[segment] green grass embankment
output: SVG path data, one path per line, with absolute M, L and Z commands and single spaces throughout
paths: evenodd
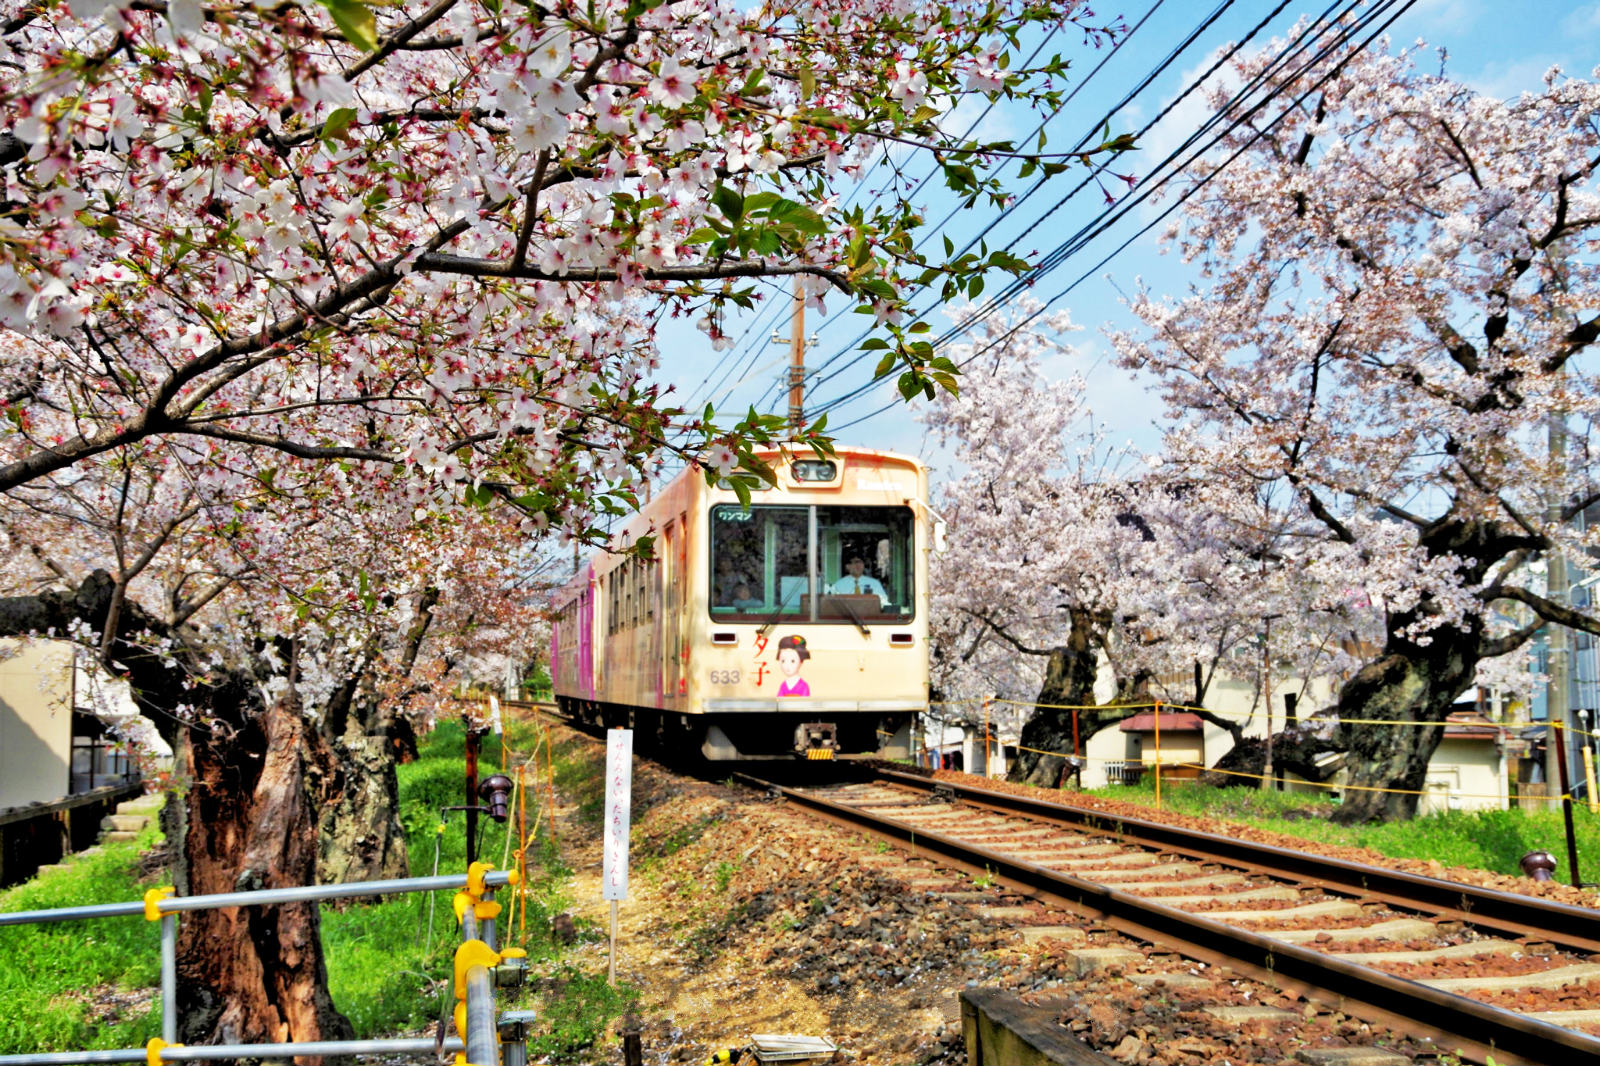
M 0 928 L 0 1054 L 141 1046 L 160 1032 L 159 927 L 138 917 Z M 322 933 L 333 999 L 363 1038 L 419 1029 L 453 1005 L 449 985 L 452 952 L 459 941 L 449 892 L 401 896 L 322 909 Z M 571 871 L 562 866 L 546 812 L 529 855 L 525 930 L 501 920 L 501 942 L 526 947 L 536 979 L 525 999 L 541 1012 L 540 1034 L 530 1045 L 530 1055 L 574 1055 L 594 1042 L 635 999 L 632 989 L 607 987 L 603 973 L 588 974 L 565 960 L 550 935 L 550 916 L 568 907 L 566 893 Z M 422 740 L 419 760 L 398 768 L 400 806 L 412 876 L 465 871 L 464 813 L 448 812 L 442 834 L 440 807 L 463 803 L 464 734 L 459 723 L 445 723 Z M 140 855 L 161 842 L 154 822 L 137 841 L 107 846 L 102 854 L 74 856 L 66 867 L 0 893 L 0 912 L 136 901 L 165 874 L 140 878 Z M 557 791 L 597 827 L 603 798 L 603 754 L 582 742 L 556 743 L 553 751 Z M 479 817 L 479 857 L 498 866 L 514 866 L 515 828 Z M 516 763 L 535 747 L 534 727 L 511 725 L 506 741 Z M 499 738 L 486 737 L 480 762 L 480 777 L 502 769 L 503 750 Z M 538 998 L 539 988 L 560 988 L 561 995 Z M 539 804 L 529 796 L 528 819 L 534 820 Z M 580 933 L 598 940 L 597 929 Z
M 1446 811 L 1403 822 L 1348 826 L 1335 824 L 1331 819 L 1338 806 L 1322 794 L 1211 787 L 1193 782 L 1163 781 L 1161 806 L 1166 810 L 1196 817 L 1244 824 L 1312 841 L 1367 848 L 1389 857 L 1439 861 L 1443 865 L 1470 867 L 1520 877 L 1519 859 L 1531 850 L 1547 849 L 1558 859 L 1557 880 L 1569 881 L 1563 816 L 1560 810 L 1504 810 Z M 1600 816 L 1591 814 L 1585 804 L 1574 803 L 1573 816 L 1582 880 L 1600 882 Z M 1154 807 L 1154 784 L 1149 779 L 1135 786 L 1117 786 L 1087 791 L 1091 795 Z
M 47 1050 L 80 1050 L 139 1046 L 160 1033 L 159 998 L 138 992 L 159 987 L 159 927 L 139 916 L 0 927 L 0 1055 Z M 139 880 L 139 856 L 161 839 L 153 821 L 135 841 L 105 845 L 101 853 L 77 855 L 68 866 L 0 892 L 0 912 L 28 911 L 136 901 L 154 883 Z

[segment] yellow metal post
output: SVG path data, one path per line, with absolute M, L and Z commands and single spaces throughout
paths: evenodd
M 1586 740 L 1582 747 L 1582 756 L 1587 786 L 1587 799 L 1589 808 L 1592 814 L 1600 813 L 1600 795 L 1596 795 L 1596 778 L 1594 758 L 1593 753 Z

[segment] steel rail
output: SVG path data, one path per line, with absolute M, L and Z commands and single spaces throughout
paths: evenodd
M 1431 1040 L 1439 1048 L 1478 1062 L 1525 1063 L 1529 1066 L 1567 1066 L 1578 1061 L 1600 1061 L 1600 1039 L 1473 1000 L 1178 909 L 885 817 L 743 774 L 734 778 L 781 797 L 836 823 L 905 843 L 909 848 L 1030 895 L 1046 896 L 1125 934 L 1234 971 L 1380 1025 Z
M 1551 942 L 1587 953 L 1600 953 L 1600 910 L 1567 905 L 1513 893 L 1371 866 L 1181 827 L 1064 805 L 1044 800 L 895 771 L 875 769 L 879 778 L 925 790 L 946 789 L 972 805 L 1008 813 L 1020 813 L 1080 826 L 1133 843 L 1236 866 L 1269 875 L 1379 898 L 1386 902 L 1464 922 L 1503 934 Z

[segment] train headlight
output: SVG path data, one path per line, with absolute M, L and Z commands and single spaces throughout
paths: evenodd
M 796 482 L 832 482 L 838 478 L 838 467 L 836 462 L 829 460 L 797 460 L 791 463 L 791 474 Z

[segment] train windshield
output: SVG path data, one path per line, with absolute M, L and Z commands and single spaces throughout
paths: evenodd
M 714 506 L 711 516 L 711 613 L 717 620 L 762 623 L 780 620 L 846 624 L 907 621 L 914 616 L 914 569 L 913 514 L 908 506 L 810 506 L 752 505 L 747 512 L 736 503 Z

